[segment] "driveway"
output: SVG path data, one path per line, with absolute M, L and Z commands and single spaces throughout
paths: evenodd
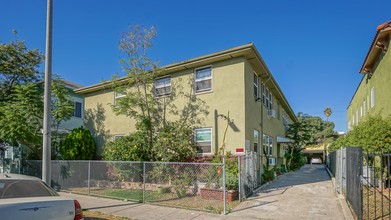
M 307 164 L 298 171 L 288 173 L 279 177 L 276 181 L 272 182 L 257 193 L 234 209 L 232 213 L 228 214 L 229 217 L 233 217 L 251 219 L 334 219 L 346 219 L 340 201 L 336 194 L 329 176 L 323 165 L 313 165 Z

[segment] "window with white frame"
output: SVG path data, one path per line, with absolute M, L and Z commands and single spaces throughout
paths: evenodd
M 259 144 L 259 132 L 258 130 L 254 130 L 254 152 L 258 152 Z
M 254 87 L 254 97 L 257 98 L 259 97 L 259 79 L 258 75 L 254 72 L 254 83 L 253 81 Z
M 273 152 L 273 138 L 270 136 L 266 134 L 263 134 L 263 141 L 264 153 L 265 151 L 266 155 L 271 156 Z
M 195 72 L 195 93 L 199 93 L 208 91 L 212 90 L 212 68 L 210 67 L 205 67 L 207 68 L 196 69 Z
M 273 101 L 272 98 L 272 94 L 269 89 L 264 85 L 266 84 L 262 84 L 262 93 L 263 103 L 268 110 L 271 110 L 273 105 L 272 106 Z
M 364 107 L 360 106 L 360 117 L 364 116 L 363 115 L 363 108 Z
M 267 158 L 269 159 L 268 162 L 269 165 L 276 165 L 276 158 Z
M 118 103 L 118 101 L 121 97 L 122 98 L 126 97 L 126 93 L 122 92 L 114 92 L 114 104 L 117 105 Z
M 363 103 L 363 111 L 364 117 L 366 115 L 367 105 L 366 100 L 364 100 Z
M 167 95 L 171 94 L 171 78 L 170 76 L 168 77 L 160 78 L 155 80 L 154 87 L 154 91 L 155 97 L 167 96 Z
M 359 118 L 358 115 L 359 117 L 358 109 L 356 109 L 356 122 L 358 125 L 359 119 Z
M 371 105 L 371 108 L 374 107 L 375 103 L 375 92 L 374 87 L 372 87 L 371 92 L 371 103 L 370 101 Z
M 79 118 L 83 117 L 82 116 L 82 103 L 80 102 L 75 101 L 74 104 L 74 111 L 73 116 Z
M 195 129 L 195 140 L 197 147 L 197 153 L 204 154 L 204 153 L 208 153 L 208 154 L 212 153 L 212 128 L 198 128 L 200 129 Z
M 117 134 L 115 135 L 114 136 L 114 140 L 117 140 L 122 138 L 126 136 L 123 134 Z

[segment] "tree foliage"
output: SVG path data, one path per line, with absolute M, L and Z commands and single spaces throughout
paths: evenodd
M 108 142 L 104 145 L 103 159 L 110 161 L 147 161 L 151 160 L 147 143 L 147 140 L 145 139 L 145 135 L 140 132 L 141 131 L 136 131 L 127 136 L 122 137 Z
M 387 149 L 391 144 L 391 117 L 384 118 L 379 115 L 368 115 L 365 119 L 355 126 L 353 128 L 347 135 L 339 138 L 329 147 L 329 151 L 333 151 L 338 149 L 342 147 L 351 146 L 359 146 L 366 150 L 372 151 L 373 150 L 378 150 L 382 148 Z
M 116 93 L 124 94 L 124 96 L 118 99 L 112 106 L 113 111 L 118 115 L 124 115 L 136 121 L 136 133 L 132 133 L 130 138 L 137 136 L 142 136 L 143 143 L 147 147 L 142 151 L 147 154 L 146 158 L 153 160 L 171 161 L 186 160 L 196 155 L 196 146 L 193 140 L 192 132 L 193 128 L 202 122 L 202 117 L 208 114 L 207 107 L 204 102 L 196 97 L 193 92 L 192 79 L 189 79 L 189 90 L 185 92 L 180 79 L 171 83 L 171 90 L 169 95 L 159 97 L 155 97 L 154 83 L 156 79 L 164 74 L 164 70 L 159 68 L 158 64 L 148 57 L 148 51 L 152 46 L 152 41 L 156 35 L 156 31 L 154 27 L 148 29 L 140 26 L 134 26 L 127 32 L 123 34 L 119 44 L 120 50 L 125 54 L 125 58 L 121 60 L 122 68 L 126 75 L 124 78 L 113 77 L 113 82 L 111 86 Z M 174 102 L 178 99 L 187 100 L 184 106 L 178 107 Z M 113 149 L 109 145 L 103 149 Z M 137 155 L 137 151 L 133 152 Z
M 287 146 L 289 146 L 287 154 L 285 156 L 287 159 L 287 169 L 289 170 L 293 170 L 298 168 L 303 165 L 305 165 L 301 162 L 303 161 L 302 147 L 309 143 L 310 139 L 311 139 L 310 128 L 307 121 L 302 119 L 302 117 L 299 117 L 299 120 L 289 125 L 289 127 L 286 133 L 287 133 L 287 137 L 293 141 Z
M 42 136 L 43 106 L 43 96 L 44 92 L 42 75 L 38 69 L 39 65 L 42 61 L 43 56 L 39 50 L 28 50 L 23 41 L 15 40 L 8 44 L 0 44 L 0 138 L 0 142 L 7 143 L 14 146 L 22 144 L 30 149 L 30 156 L 34 159 L 41 159 Z M 73 112 L 73 104 L 68 101 L 67 91 L 59 77 L 54 77 L 52 84 L 52 112 L 56 127 L 64 120 L 69 119 Z M 53 135 L 52 142 L 55 143 L 59 140 L 59 135 Z M 53 152 L 55 155 L 57 147 L 55 147 Z
M 16 86 L 38 81 L 41 80 L 41 75 L 37 69 L 41 63 L 43 59 L 42 53 L 38 49 L 30 50 L 25 46 L 25 42 L 17 40 L 17 35 L 15 34 L 16 40 L 12 41 L 8 44 L 0 44 L 0 102 L 12 98 L 13 94 L 13 88 Z
M 305 122 L 308 129 L 308 132 L 310 136 L 308 141 L 305 145 L 318 145 L 333 142 L 336 138 L 338 136 L 334 129 L 335 126 L 333 122 L 324 121 L 321 117 L 308 115 L 306 114 L 298 114 L 298 119 Z
M 328 118 L 331 116 L 332 112 L 332 109 L 329 107 L 328 107 L 324 110 L 324 114 L 326 117 L 328 122 Z
M 67 135 L 65 139 L 62 143 L 60 149 L 62 159 L 67 160 L 90 160 L 94 159 L 96 146 L 94 141 L 89 130 L 82 127 L 71 130 L 73 131 Z

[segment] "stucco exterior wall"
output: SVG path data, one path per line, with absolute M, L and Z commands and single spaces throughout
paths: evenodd
M 391 53 L 389 48 L 386 53 L 381 55 L 377 61 L 376 65 L 375 65 L 372 77 L 368 77 L 368 74 L 364 75 L 355 93 L 347 110 L 347 115 L 348 129 L 352 129 L 353 126 L 358 124 L 360 121 L 364 120 L 365 116 L 369 114 L 373 115 L 376 114 L 380 114 L 384 117 L 391 116 L 391 101 L 390 97 L 391 91 Z M 374 87 L 374 107 L 371 106 L 371 91 Z M 364 116 L 364 107 L 366 107 L 366 113 Z M 364 100 L 366 100 L 366 106 L 364 106 Z M 361 115 L 361 109 L 363 113 Z M 357 115 L 357 110 L 358 112 L 358 118 Z
M 71 131 L 72 130 L 79 127 L 83 126 L 84 118 L 84 110 L 83 112 L 84 106 L 84 98 L 80 95 L 73 93 L 75 92 L 70 92 L 70 100 L 74 102 L 78 102 L 82 104 L 81 111 L 81 118 L 72 116 L 69 120 L 61 122 L 59 129 L 63 129 Z
M 204 119 L 200 128 L 212 128 L 212 155 L 222 144 L 224 131 L 227 124 L 226 120 L 222 119 L 219 115 L 227 115 L 228 111 L 230 112 L 230 118 L 235 120 L 228 129 L 225 143 L 227 150 L 234 151 L 236 147 L 244 147 L 245 114 L 244 109 L 244 58 L 239 57 L 220 62 L 212 63 L 205 66 L 212 66 L 212 91 L 195 95 L 200 99 L 205 101 L 209 114 L 206 116 L 199 116 Z M 90 93 L 85 95 L 85 117 L 86 125 L 92 132 L 97 144 L 99 155 L 102 151 L 102 145 L 115 135 L 126 135 L 135 130 L 135 121 L 123 115 L 116 116 L 113 112 L 110 105 L 114 103 L 114 92 L 108 89 Z M 184 93 L 193 92 L 192 83 L 194 73 L 194 69 L 188 69 L 170 74 L 172 85 L 176 85 L 176 88 L 181 88 Z M 188 100 L 184 98 L 177 98 L 173 103 L 181 110 Z M 177 119 L 178 115 L 167 115 L 167 119 Z

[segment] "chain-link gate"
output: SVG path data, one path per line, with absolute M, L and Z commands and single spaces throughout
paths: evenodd
M 249 152 L 245 154 L 247 155 L 239 156 L 238 156 L 239 178 L 239 199 L 241 200 L 246 198 L 252 194 L 255 188 L 259 186 L 260 181 L 257 179 L 261 179 L 258 176 L 256 166 L 257 168 L 257 159 L 253 152 Z

